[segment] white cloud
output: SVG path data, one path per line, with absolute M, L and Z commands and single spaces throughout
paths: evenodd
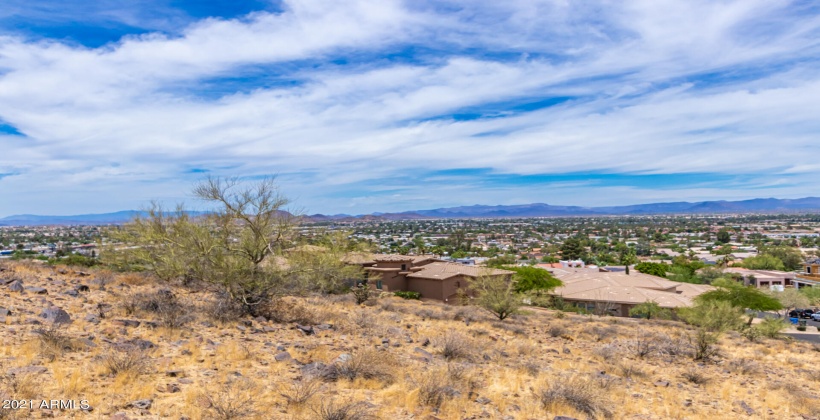
M 746 198 L 758 195 L 817 195 L 811 182 L 820 172 L 812 156 L 820 123 L 814 114 L 820 103 L 820 78 L 817 67 L 820 20 L 810 13 L 793 13 L 791 3 L 764 1 L 708 2 L 663 1 L 575 4 L 562 1 L 463 2 L 341 2 L 315 0 L 286 3 L 283 13 L 255 13 L 238 20 L 205 20 L 183 29 L 180 36 L 154 34 L 133 37 L 96 49 L 8 36 L 0 39 L 0 116 L 28 137 L 1 137 L 0 173 L 16 173 L 0 180 L 0 187 L 26 199 L 0 203 L 0 213 L 45 212 L 35 194 L 61 196 L 60 188 L 74 191 L 74 208 L 130 208 L 151 197 L 183 197 L 191 167 L 244 175 L 283 173 L 283 185 L 313 211 L 335 212 L 334 206 L 354 206 L 352 211 L 398 210 L 452 204 L 541 201 L 526 185 L 485 186 L 474 183 L 415 185 L 415 174 L 457 168 L 485 168 L 496 174 L 534 174 L 599 172 L 668 174 L 691 173 L 754 174 L 759 189 L 641 189 L 552 184 L 555 194 L 575 193 L 560 204 L 584 204 L 616 197 L 619 203 L 655 199 Z M 247 82 L 240 91 L 217 99 L 196 95 L 203 79 L 220 86 L 220 78 L 245 76 L 248 66 L 275 66 L 276 76 L 298 83 L 266 87 Z M 516 109 L 512 104 L 551 97 L 575 98 L 541 110 Z M 384 203 L 383 191 L 405 176 L 403 198 Z M 488 111 L 493 117 L 454 121 L 449 114 Z M 378 185 L 379 178 L 392 180 L 357 199 L 363 184 Z M 416 193 L 426 188 L 447 189 L 447 196 Z M 402 58 L 412 46 L 419 55 Z

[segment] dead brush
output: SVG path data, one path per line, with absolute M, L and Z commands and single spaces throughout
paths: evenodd
M 738 359 L 734 359 L 728 362 L 727 365 L 728 370 L 733 373 L 747 375 L 753 375 L 757 374 L 761 372 L 761 368 L 759 364 L 755 361 L 751 359 L 743 358 Z
M 711 378 L 706 375 L 705 373 L 698 369 L 694 368 L 690 368 L 682 373 L 681 376 L 687 381 L 693 384 L 700 385 L 704 385 L 711 382 Z
M 413 381 L 414 386 L 418 389 L 418 401 L 420 405 L 432 408 L 438 410 L 446 400 L 454 398 L 462 394 L 453 384 L 453 379 L 448 371 L 444 370 L 434 370 L 425 373 L 418 379 Z
M 175 329 L 181 328 L 193 320 L 192 309 L 192 305 L 187 305 L 180 301 L 174 293 L 166 289 L 161 289 L 154 292 L 132 294 L 124 299 L 123 304 L 123 308 L 128 315 L 142 312 L 152 314 L 157 317 L 158 323 L 165 327 Z
M 377 419 L 372 413 L 373 409 L 369 403 L 361 401 L 357 402 L 337 403 L 336 401 L 330 400 L 313 407 L 312 410 L 317 419 L 326 420 L 362 420 Z
M 616 364 L 615 367 L 620 376 L 626 379 L 631 379 L 642 378 L 647 376 L 646 372 L 642 370 L 638 364 L 632 363 L 622 362 Z
M 440 348 L 440 354 L 448 361 L 461 359 L 468 360 L 472 359 L 476 347 L 474 342 L 460 333 L 451 333 L 439 339 L 437 344 Z
M 259 390 L 254 383 L 245 378 L 238 378 L 225 382 L 216 388 L 201 392 L 199 398 L 207 402 L 208 409 L 208 415 L 204 417 L 209 419 L 228 420 L 247 418 L 252 417 L 258 414 L 259 410 L 257 399 Z
M 561 337 L 565 335 L 567 335 L 567 330 L 565 326 L 561 325 L 553 325 L 548 328 L 547 332 L 549 336 L 554 338 Z
M 612 418 L 613 414 L 613 409 L 611 401 L 608 397 L 603 389 L 593 380 L 576 376 L 565 380 L 558 380 L 551 383 L 540 393 L 540 401 L 544 409 L 552 411 L 556 405 L 564 405 L 570 407 L 591 417 L 597 417 L 602 416 L 606 418 Z
M 321 382 L 313 379 L 302 379 L 291 382 L 280 389 L 280 395 L 285 398 L 288 406 L 302 406 L 308 402 L 317 393 L 321 390 Z
M 62 331 L 62 324 L 54 323 L 45 328 L 34 330 L 38 337 L 40 355 L 49 360 L 53 361 L 67 352 L 79 350 L 84 347 Z
M 352 381 L 359 378 L 366 379 L 375 379 L 386 383 L 390 383 L 394 380 L 393 373 L 395 371 L 397 362 L 391 354 L 384 352 L 371 349 L 367 349 L 356 353 L 346 360 L 340 363 L 336 363 L 330 366 L 327 372 L 323 375 L 323 379 L 327 381 L 336 381 L 342 379 L 346 379 Z
M 638 334 L 635 339 L 623 341 L 628 353 L 642 359 L 651 356 L 657 352 L 656 340 L 654 336 L 649 334 Z
M 121 375 L 126 375 L 137 376 L 147 372 L 150 367 L 150 359 L 145 351 L 139 349 L 134 347 L 121 351 L 111 350 L 99 358 L 99 361 L 106 373 L 114 376 Z
M 6 375 L 0 376 L 0 394 L 4 394 L 2 390 L 6 390 L 9 395 L 14 396 L 15 399 L 33 399 L 38 395 L 38 391 L 42 385 L 32 374 L 10 374 Z

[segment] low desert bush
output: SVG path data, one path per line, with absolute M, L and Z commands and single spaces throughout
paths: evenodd
M 639 334 L 633 339 L 624 341 L 625 349 L 626 347 L 628 353 L 639 358 L 645 358 L 657 353 L 656 338 L 654 335 L 642 333 L 644 334 Z
M 700 369 L 696 368 L 691 368 L 682 372 L 682 377 L 689 382 L 694 384 L 701 385 L 705 385 L 712 380 Z
M 291 381 L 282 387 L 279 392 L 281 396 L 285 398 L 289 406 L 298 406 L 303 405 L 309 401 L 321 388 L 321 384 L 319 381 L 311 379 L 300 379 L 302 380 Z
M 193 312 L 193 308 L 189 305 L 183 304 L 172 291 L 165 289 L 161 289 L 153 292 L 146 292 L 133 294 L 125 298 L 123 302 L 123 307 L 128 315 L 141 312 L 152 314 L 157 317 L 159 324 L 165 327 L 174 329 L 183 327 L 194 319 Z
M 760 373 L 761 369 L 758 363 L 751 359 L 742 358 L 740 359 L 734 359 L 728 362 L 727 368 L 730 372 L 738 374 L 751 375 L 755 374 Z
M 224 420 L 241 419 L 255 416 L 259 412 L 258 405 L 258 388 L 249 380 L 245 378 L 238 378 L 226 382 L 217 388 L 204 391 L 200 394 L 200 398 L 207 401 L 208 410 L 208 414 L 206 418 L 213 419 Z
M 359 378 L 366 379 L 373 379 L 388 383 L 393 382 L 393 372 L 397 369 L 396 361 L 390 353 L 370 349 L 355 353 L 346 360 L 332 364 L 322 376 L 324 380 L 333 381 L 344 379 L 352 381 Z
M 50 324 L 46 327 L 34 331 L 38 337 L 40 355 L 49 360 L 53 361 L 67 352 L 81 350 L 83 346 L 63 331 L 63 324 L 55 323 Z
M 325 420 L 367 420 L 376 418 L 372 413 L 372 406 L 366 402 L 355 402 L 339 403 L 332 400 L 321 403 L 312 409 L 316 419 Z
M 567 329 L 562 325 L 553 325 L 548 328 L 547 332 L 551 337 L 555 338 L 560 337 L 566 335 L 567 331 Z
M 761 336 L 768 338 L 777 338 L 781 337 L 782 331 L 786 329 L 788 326 L 783 320 L 774 318 L 765 318 L 759 323 L 753 326 L 752 329 L 758 330 Z
M 591 417 L 600 417 L 611 418 L 613 415 L 613 410 L 612 403 L 602 388 L 594 381 L 588 378 L 577 377 L 573 377 L 566 380 L 557 380 L 549 384 L 540 394 L 540 400 L 543 407 L 548 410 L 552 409 L 555 405 L 564 405 L 570 407 Z
M 454 385 L 451 372 L 445 371 L 437 370 L 425 373 L 415 384 L 418 390 L 418 401 L 420 405 L 430 407 L 438 410 L 446 400 L 454 398 L 462 394 Z
M 409 291 L 395 291 L 394 295 L 402 298 L 408 300 L 418 300 L 421 298 L 421 294 L 417 292 Z
M 112 350 L 100 357 L 100 362 L 107 374 L 114 375 L 130 375 L 135 376 L 148 372 L 150 365 L 150 359 L 145 352 L 135 347 L 120 351 Z
M 459 333 L 451 333 L 442 337 L 437 343 L 440 348 L 440 354 L 448 361 L 452 360 L 463 359 L 470 360 L 475 352 L 475 343 L 467 337 Z

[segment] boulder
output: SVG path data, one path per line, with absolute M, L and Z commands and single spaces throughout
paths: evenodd
M 36 294 L 48 294 L 47 289 L 40 287 L 28 286 L 30 287 L 25 287 L 25 291 L 33 293 Z
M 152 405 L 153 401 L 150 399 L 142 399 L 144 400 L 139 400 L 133 401 L 127 404 L 127 407 L 131 407 L 144 410 L 150 409 Z
M 16 280 L 7 285 L 8 289 L 13 292 L 20 292 L 20 293 L 24 291 L 24 287 L 22 282 L 20 280 Z
M 60 308 L 55 306 L 51 306 L 46 308 L 41 312 L 40 317 L 45 319 L 53 324 L 68 324 L 72 322 L 70 315 L 67 312 Z

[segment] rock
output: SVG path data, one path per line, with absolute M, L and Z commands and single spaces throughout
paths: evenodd
M 313 329 L 322 331 L 326 330 L 330 330 L 333 329 L 333 325 L 329 324 L 321 324 L 313 327 L 315 328 Z
M 660 381 L 657 381 L 653 384 L 657 387 L 667 387 L 671 384 L 667 381 L 659 380 Z
M 78 297 L 80 293 L 73 289 L 70 289 L 66 291 L 65 290 L 64 294 L 73 297 Z
M 480 397 L 475 400 L 476 403 L 484 405 L 488 404 L 492 401 L 488 398 L 484 397 Z
M 110 420 L 131 420 L 127 415 L 125 412 L 117 412 L 110 417 Z
M 565 347 L 564 347 L 562 351 L 563 351 L 564 354 L 571 354 L 571 352 L 569 348 Z
M 47 373 L 48 369 L 42 366 L 27 366 L 23 367 L 14 368 L 7 370 L 7 374 L 12 376 L 23 375 L 33 375 Z
M 48 294 L 47 289 L 40 287 L 28 286 L 30 287 L 25 287 L 25 291 L 33 293 L 36 294 Z
M 740 400 L 739 405 L 746 413 L 746 414 L 750 416 L 755 414 L 755 410 L 750 407 L 745 401 L 741 401 Z
M 287 351 L 276 354 L 273 358 L 278 362 L 284 361 L 288 361 L 292 360 L 292 356 Z
M 187 376 L 184 370 L 170 370 L 166 372 L 166 376 L 171 377 L 177 377 L 182 378 Z
M 170 383 L 172 384 L 167 384 L 165 387 L 164 392 L 171 393 L 176 393 L 181 392 L 181 389 L 179 385 L 174 383 Z
M 122 351 L 126 351 L 134 349 L 145 350 L 156 347 L 155 344 L 147 340 L 137 338 L 129 340 L 126 340 L 119 343 L 115 346 L 118 350 Z
M 23 283 L 19 280 L 15 280 L 7 286 L 10 291 L 14 292 L 18 292 L 23 293 L 24 289 Z
M 67 312 L 60 308 L 55 306 L 51 306 L 46 308 L 41 312 L 40 317 L 45 319 L 53 324 L 68 324 L 72 322 L 70 315 Z
M 113 323 L 127 327 L 133 327 L 135 328 L 140 326 L 141 322 L 136 320 L 124 319 L 117 319 L 113 321 Z
M 151 408 L 153 400 L 149 399 L 142 399 L 144 400 L 139 400 L 133 401 L 127 404 L 127 407 L 131 407 L 143 410 L 146 410 Z
M 0 308 L 0 316 L 4 316 L 3 317 L 12 315 L 12 312 L 8 309 L 1 307 Z
M 301 374 L 306 378 L 319 378 L 325 376 L 329 373 L 332 367 L 320 362 L 314 362 L 305 365 L 300 368 Z
M 97 325 L 101 322 L 99 317 L 97 315 L 91 314 L 87 314 L 84 319 L 86 322 Z
M 262 323 L 267 322 L 267 318 L 266 318 L 262 316 L 258 316 L 254 318 L 254 322 L 255 321 L 258 323 Z
M 555 420 L 577 420 L 576 418 L 565 416 L 556 416 L 552 419 Z
M 315 334 L 314 328 L 311 326 L 304 326 L 297 324 L 296 325 L 295 329 L 297 329 L 306 335 L 311 335 Z
M 264 326 L 262 329 L 263 332 L 275 332 L 277 329 L 275 327 L 269 326 Z
M 77 286 L 76 285 L 75 290 L 78 292 L 89 292 L 90 290 L 90 289 L 87 285 L 81 284 Z
M 425 338 L 422 342 L 421 346 L 423 347 L 427 347 L 431 343 L 429 339 L 430 338 Z
M 421 360 L 428 363 L 432 361 L 433 359 L 433 355 L 425 350 L 419 347 L 415 347 L 414 350 L 414 355 Z

